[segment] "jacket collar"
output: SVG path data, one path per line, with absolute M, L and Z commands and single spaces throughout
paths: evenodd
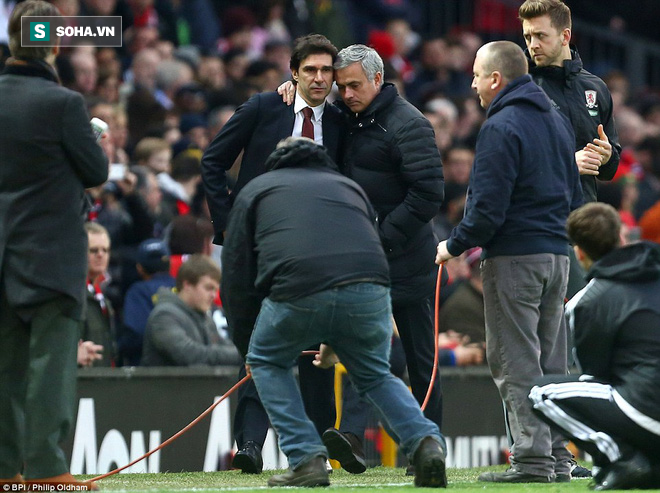
M 32 77 L 40 77 L 53 82 L 60 84 L 59 78 L 54 68 L 46 62 L 42 60 L 32 59 L 24 59 L 8 58 L 3 74 L 18 75 Z
M 531 58 L 527 50 L 526 52 L 529 65 L 530 74 L 535 78 L 540 77 L 562 79 L 568 79 L 569 77 L 578 73 L 583 69 L 583 64 L 576 47 L 571 45 L 570 49 L 571 55 L 571 60 L 564 60 L 562 67 L 554 66 L 538 67 Z
M 391 83 L 385 82 L 380 91 L 366 109 L 362 112 L 356 115 L 341 100 L 336 104 L 340 109 L 351 117 L 357 120 L 360 120 L 366 117 L 371 117 L 378 112 L 391 104 L 398 95 L 398 92 L 395 86 Z

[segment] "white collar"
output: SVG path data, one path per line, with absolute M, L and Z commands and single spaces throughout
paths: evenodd
M 300 113 L 304 108 L 309 106 L 300 95 L 296 89 L 294 104 L 294 114 Z M 321 121 L 326 101 L 321 104 L 312 108 L 314 115 L 314 121 Z

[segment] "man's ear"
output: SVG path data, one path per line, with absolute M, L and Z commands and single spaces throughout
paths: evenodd
M 572 246 L 576 256 L 576 257 L 579 262 L 583 262 L 587 257 L 585 252 L 577 245 Z
M 294 69 L 291 69 L 292 78 L 295 82 L 296 84 L 298 81 L 298 70 Z
M 383 77 L 381 72 L 377 72 L 374 77 L 374 82 L 377 87 L 381 87 L 383 82 Z
M 562 46 L 565 46 L 570 44 L 571 36 L 571 29 L 569 28 L 565 28 L 562 32 Z
M 496 71 L 494 71 L 491 75 L 491 87 L 490 85 L 491 90 L 495 90 L 504 86 L 504 83 L 503 78 L 500 72 Z

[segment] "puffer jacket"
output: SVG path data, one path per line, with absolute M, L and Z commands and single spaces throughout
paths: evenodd
M 444 197 L 444 183 L 441 159 L 436 145 L 432 126 L 421 112 L 398 95 L 396 88 L 391 84 L 385 83 L 376 98 L 362 113 L 354 114 L 342 101 L 336 105 L 348 115 L 349 132 L 342 172 L 355 181 L 365 190 L 378 216 L 379 232 L 389 263 L 392 291 L 392 298 L 395 303 L 432 295 L 434 286 L 436 240 L 429 221 L 438 213 Z

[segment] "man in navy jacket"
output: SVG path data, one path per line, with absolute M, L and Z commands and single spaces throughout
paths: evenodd
M 501 41 L 487 44 L 478 51 L 474 64 L 473 87 L 479 96 L 482 107 L 487 108 L 487 119 L 479 133 L 464 219 L 438 247 L 436 262 L 441 263 L 475 246 L 481 246 L 488 363 L 508 412 L 513 439 L 511 469 L 502 473 L 483 473 L 479 480 L 494 482 L 549 482 L 570 480 L 570 456 L 560 436 L 533 414 L 525 399 L 535 377 L 553 373 L 561 374 L 567 371 L 567 339 L 563 319 L 563 301 L 568 275 L 568 241 L 564 226 L 569 213 L 581 204 L 582 198 L 578 170 L 574 163 L 574 134 L 569 121 L 552 106 L 548 98 L 527 73 L 527 62 L 523 51 L 513 43 Z

